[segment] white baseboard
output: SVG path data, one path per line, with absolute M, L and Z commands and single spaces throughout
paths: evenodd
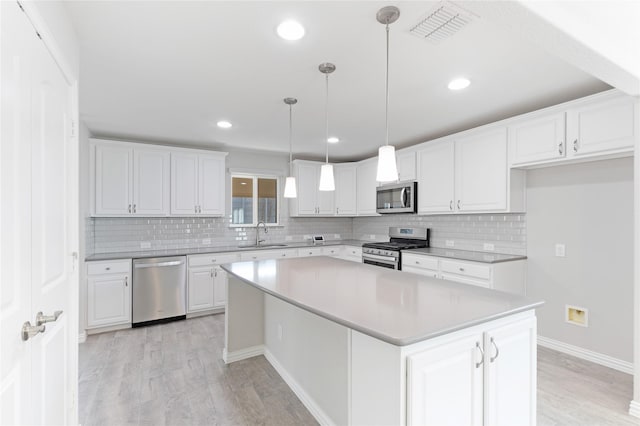
M 599 353 L 552 339 L 541 336 L 538 336 L 537 342 L 540 346 L 548 348 L 592 362 L 620 371 L 629 374 L 634 374 L 633 363 L 625 361 Z M 640 407 L 635 408 L 640 410 Z
M 295 394 L 314 417 L 320 425 L 327 426 L 335 426 L 335 423 L 331 419 L 320 407 L 311 396 L 306 393 L 306 392 L 279 362 L 271 352 L 266 347 L 264 350 L 264 356 L 283 379 Z
M 264 346 L 262 345 L 255 346 L 232 352 L 227 352 L 226 348 L 223 349 L 223 359 L 226 364 L 229 364 L 238 361 L 250 358 L 264 354 Z
M 636 417 L 640 418 L 640 402 L 633 400 L 630 403 L 629 414 Z
M 79 333 L 78 339 L 78 343 L 83 343 L 85 342 L 87 338 L 87 335 L 86 331 L 84 332 Z

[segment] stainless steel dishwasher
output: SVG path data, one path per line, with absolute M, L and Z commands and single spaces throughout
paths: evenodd
M 166 257 L 139 259 L 133 259 L 132 302 L 132 308 L 133 326 L 141 326 L 161 322 L 186 318 L 186 256 Z

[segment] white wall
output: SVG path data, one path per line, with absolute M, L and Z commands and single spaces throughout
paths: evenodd
M 86 231 L 87 229 L 87 220 L 90 216 L 89 189 L 89 174 L 90 166 L 89 143 L 90 133 L 83 121 L 79 126 L 79 232 L 79 256 L 80 262 L 79 277 L 80 281 L 79 292 L 79 330 L 81 334 L 85 331 L 87 321 L 86 308 L 86 303 L 87 298 L 85 257 L 93 251 L 92 247 L 87 247 L 88 240 Z
M 633 361 L 633 158 L 617 159 L 527 171 L 527 216 L 528 294 L 534 298 L 542 298 L 546 303 L 538 312 L 538 331 L 540 335 L 628 362 Z M 589 327 L 585 328 L 565 323 L 564 318 L 565 303 L 589 309 Z M 566 257 L 554 257 L 556 243 L 565 243 Z

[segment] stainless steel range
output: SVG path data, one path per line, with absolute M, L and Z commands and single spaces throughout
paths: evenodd
M 421 248 L 429 247 L 430 228 L 418 228 L 390 227 L 389 232 L 390 242 L 385 242 L 367 243 L 362 245 L 362 262 L 392 269 L 401 269 L 401 250 Z

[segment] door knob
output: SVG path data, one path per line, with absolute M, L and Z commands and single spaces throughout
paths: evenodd
M 36 326 L 40 326 L 43 324 L 50 322 L 55 322 L 63 312 L 62 310 L 58 310 L 60 311 L 55 311 L 53 315 L 49 316 L 44 315 L 42 312 L 38 312 L 36 316 Z
M 21 331 L 22 341 L 26 341 L 30 338 L 35 336 L 39 333 L 44 333 L 45 329 L 46 329 L 44 325 L 32 326 L 29 321 L 28 321 L 23 324 Z

